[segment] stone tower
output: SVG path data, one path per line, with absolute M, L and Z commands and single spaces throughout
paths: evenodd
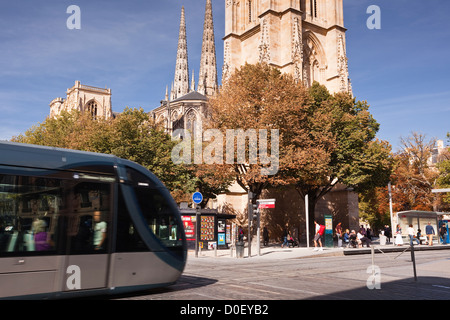
M 332 93 L 342 91 L 351 92 L 351 85 L 349 80 L 346 50 L 345 29 L 343 19 L 343 0 L 225 0 L 225 26 L 223 80 L 225 81 L 234 70 L 247 62 L 250 63 L 265 62 L 278 68 L 283 72 L 291 74 L 298 80 L 309 86 L 315 81 L 325 85 Z
M 204 25 L 202 48 L 200 67 L 197 92 L 207 96 L 213 95 L 218 87 L 215 42 L 213 18 L 212 5 L 211 0 L 207 0 L 206 3 Z
M 185 95 L 189 92 L 189 70 L 188 63 L 187 40 L 186 28 L 185 13 L 184 5 L 182 8 L 181 14 L 177 55 L 174 80 L 171 94 L 171 100 L 174 100 Z
M 57 117 L 63 110 L 68 111 L 77 110 L 81 112 L 86 112 L 92 115 L 93 119 L 103 118 L 108 119 L 113 117 L 111 98 L 111 89 L 94 87 L 94 86 L 83 85 L 80 81 L 75 81 L 75 85 L 71 88 L 67 89 L 66 94 L 66 99 L 61 98 L 57 98 L 51 101 L 50 106 L 50 117 Z

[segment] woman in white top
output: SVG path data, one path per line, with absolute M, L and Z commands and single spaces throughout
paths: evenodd
M 416 238 L 414 237 L 415 233 L 415 232 L 413 228 L 412 224 L 410 224 L 408 229 L 408 233 L 410 240 L 410 245 L 412 245 L 413 240 L 417 242 L 418 245 L 420 245 L 420 241 Z
M 402 233 L 402 229 L 401 229 L 400 225 L 397 225 L 396 233 L 395 244 L 396 245 L 400 246 L 403 245 Z

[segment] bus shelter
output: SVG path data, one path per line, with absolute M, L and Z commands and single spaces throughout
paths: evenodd
M 237 217 L 234 215 L 223 214 L 219 213 L 217 209 L 200 209 L 198 217 L 200 221 L 197 221 L 197 215 L 196 209 L 190 208 L 181 208 L 180 210 L 184 227 L 188 248 L 189 249 L 194 249 L 196 239 L 197 237 L 200 248 L 205 249 L 213 249 L 216 244 L 219 249 L 227 248 L 230 243 L 231 245 L 232 226 L 229 221 Z M 197 230 L 197 222 L 200 224 Z
M 425 236 L 425 229 L 429 222 L 435 232 L 435 236 L 434 238 L 441 242 L 439 235 L 439 228 L 443 223 L 447 228 L 447 244 L 449 232 L 448 227 L 448 223 L 450 220 L 450 213 L 430 211 L 409 210 L 407 211 L 396 212 L 397 224 L 401 227 L 403 236 L 408 236 L 408 231 L 409 225 L 412 225 L 416 233 L 420 229 L 422 235 Z M 392 230 L 395 235 L 396 230 L 396 226 L 392 226 Z

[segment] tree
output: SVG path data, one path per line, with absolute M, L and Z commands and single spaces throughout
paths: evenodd
M 396 166 L 392 176 L 393 191 L 392 192 L 394 211 L 415 210 L 433 210 L 434 202 L 434 197 L 432 192 L 439 174 L 436 168 L 430 165 L 429 160 L 431 157 L 436 140 L 432 139 L 428 140 L 424 134 L 414 132 L 409 136 L 401 139 L 401 149 L 395 156 L 396 162 Z
M 439 177 L 437 181 L 438 188 L 450 188 L 450 148 L 447 148 L 440 157 L 440 161 L 437 166 L 439 170 Z M 447 194 L 442 194 L 442 201 L 441 210 L 446 211 L 450 211 L 450 193 L 445 193 Z M 448 142 L 450 142 L 450 133 L 447 133 Z
M 287 173 L 302 199 L 307 195 L 309 199 L 309 210 L 310 232 L 314 231 L 314 224 L 315 206 L 320 198 L 329 192 L 339 183 L 360 192 L 382 186 L 388 183 L 393 164 L 390 145 L 384 141 L 380 141 L 375 138 L 379 125 L 368 111 L 369 105 L 364 101 L 358 101 L 349 94 L 345 93 L 338 93 L 331 95 L 324 86 L 315 82 L 309 90 L 312 100 L 309 109 L 308 124 L 310 145 L 315 147 L 314 151 L 318 154 L 309 165 L 301 165 L 290 168 Z M 296 154 L 307 151 L 304 145 L 298 144 L 293 141 L 292 145 Z
M 262 191 L 270 185 L 277 185 L 287 183 L 277 174 L 281 166 L 280 159 L 285 155 L 291 152 L 290 147 L 282 142 L 294 139 L 306 140 L 307 133 L 293 130 L 297 125 L 301 125 L 301 120 L 306 118 L 305 106 L 308 100 L 308 95 L 305 89 L 294 81 L 290 75 L 283 74 L 277 69 L 264 64 L 251 65 L 246 63 L 232 75 L 218 94 L 210 99 L 210 114 L 208 127 L 219 129 L 228 140 L 230 132 L 240 132 L 248 136 L 240 143 L 233 140 L 232 144 L 234 153 L 232 161 L 227 160 L 225 164 L 233 169 L 236 181 L 245 191 L 253 193 L 254 198 L 258 198 Z M 267 143 L 266 147 L 271 150 L 271 163 L 265 163 L 261 157 L 261 146 Z M 245 143 L 245 161 L 239 161 L 238 149 L 243 147 Z M 260 146 L 258 159 L 252 158 L 252 148 L 256 148 L 256 146 Z M 276 165 L 276 170 L 271 174 L 264 174 L 264 169 Z
M 236 180 L 243 189 L 259 195 L 263 189 L 271 186 L 294 185 L 302 199 L 308 194 L 311 203 L 309 213 L 311 224 L 309 228 L 313 229 L 314 211 L 317 201 L 338 183 L 342 183 L 357 190 L 376 187 L 387 184 L 392 167 L 392 162 L 389 143 L 374 139 L 379 126 L 368 111 L 369 107 L 366 102 L 357 101 L 348 94 L 342 93 L 331 95 L 325 87 L 316 83 L 308 90 L 294 80 L 292 76 L 280 73 L 280 71 L 265 64 L 252 65 L 246 64 L 234 73 L 218 95 L 210 100 L 211 112 L 210 122 L 224 132 L 228 129 L 277 129 L 279 133 L 279 169 L 276 174 L 269 176 L 261 175 L 260 170 L 262 166 L 260 162 L 241 164 L 235 161 L 232 165 L 235 172 Z

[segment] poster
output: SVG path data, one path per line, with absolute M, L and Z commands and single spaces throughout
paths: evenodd
M 218 245 L 224 245 L 226 244 L 225 239 L 225 233 L 218 233 Z
M 187 242 L 188 241 L 195 241 L 195 217 L 193 216 L 182 216 L 182 219 L 186 237 Z
M 209 241 L 214 240 L 215 231 L 215 217 L 213 216 L 201 216 L 201 223 L 200 240 L 205 241 Z

